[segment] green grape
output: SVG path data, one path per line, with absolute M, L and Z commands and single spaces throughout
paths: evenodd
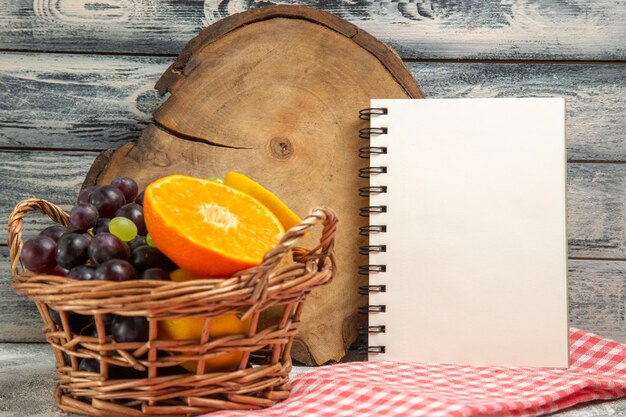
M 124 217 L 114 217 L 109 224 L 109 232 L 117 237 L 121 240 L 125 242 L 129 242 L 133 240 L 137 235 L 138 231 L 137 226 L 131 220 Z
M 152 238 L 149 233 L 146 236 L 146 244 L 151 247 L 156 248 L 158 247 Z
M 207 178 L 207 180 L 219 183 L 224 184 L 224 178 L 219 176 L 211 176 Z

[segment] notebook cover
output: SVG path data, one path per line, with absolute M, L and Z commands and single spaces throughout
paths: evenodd
M 372 100 L 370 106 L 388 108 L 388 115 L 372 115 L 370 127 L 388 127 L 387 135 L 372 135 L 370 146 L 387 148 L 387 154 L 371 155 L 370 166 L 387 166 L 387 174 L 371 175 L 370 186 L 386 185 L 387 193 L 370 195 L 370 206 L 387 205 L 387 213 L 371 214 L 369 223 L 387 225 L 387 232 L 370 235 L 370 244 L 386 244 L 386 253 L 370 254 L 370 264 L 386 265 L 386 272 L 370 273 L 370 285 L 385 284 L 387 292 L 370 295 L 370 305 L 386 305 L 386 312 L 370 314 L 370 325 L 385 325 L 385 333 L 369 335 L 369 345 L 385 345 L 385 353 L 370 355 L 371 360 L 396 360 L 483 365 L 568 367 L 566 191 L 566 153 L 564 127 L 565 102 L 560 98 Z

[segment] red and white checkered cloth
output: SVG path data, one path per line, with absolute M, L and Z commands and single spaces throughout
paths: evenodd
M 355 362 L 322 367 L 300 375 L 294 379 L 292 393 L 288 399 L 270 408 L 256 411 L 226 411 L 209 414 L 212 417 L 236 417 L 251 416 L 282 417 L 286 416 L 349 417 L 449 416 L 454 417 L 487 416 L 492 417 L 515 416 L 536 416 L 569 407 L 582 402 L 601 399 L 615 399 L 626 395 L 626 345 L 576 329 L 570 329 L 570 366 L 568 370 L 535 368 L 475 367 L 452 365 L 393 362 Z

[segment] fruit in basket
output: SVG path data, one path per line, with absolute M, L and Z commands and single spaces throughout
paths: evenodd
M 157 248 L 156 244 L 152 238 L 149 233 L 148 233 L 145 238 L 145 241 L 147 245 L 153 248 Z
M 152 268 L 161 268 L 169 271 L 177 267 L 162 253 L 157 249 L 147 245 L 143 245 L 135 248 L 132 252 L 129 261 L 135 268 L 139 274 L 143 273 L 146 270 Z
M 44 273 L 52 271 L 56 265 L 56 242 L 51 238 L 47 236 L 37 236 L 25 242 L 20 255 L 20 259 L 24 267 L 30 271 L 36 273 Z
M 143 207 L 136 203 L 129 203 L 116 210 L 115 217 L 121 217 L 126 218 L 132 221 L 135 225 L 137 229 L 137 234 L 140 235 L 145 236 L 147 233 L 143 212 Z
M 123 194 L 125 198 L 126 202 L 130 202 L 134 201 L 138 193 L 138 186 L 134 179 L 124 176 L 114 178 L 111 183 L 111 185 L 119 189 Z
M 135 269 L 128 261 L 121 259 L 110 259 L 100 264 L 95 270 L 94 276 L 93 278 L 98 280 L 121 281 L 133 280 L 138 278 Z
M 71 311 L 66 311 L 66 315 L 67 321 L 70 327 L 71 332 L 77 334 L 81 334 L 82 330 L 89 326 L 91 322 L 91 317 L 86 315 L 75 313 Z M 48 308 L 49 313 L 52 320 L 61 330 L 63 327 L 61 316 L 59 312 L 53 309 Z
M 110 222 L 110 218 L 100 218 L 96 224 L 90 232 L 94 235 L 101 233 L 106 233 L 110 232 L 108 227 Z
M 264 254 L 277 244 L 284 231 L 283 227 L 274 214 L 266 207 L 253 198 L 230 187 L 211 181 L 180 175 L 172 175 L 153 182 L 145 189 L 144 204 L 144 216 L 149 233 L 159 249 L 179 266 L 189 271 L 203 276 L 226 277 L 244 269 L 260 264 Z
M 82 358 L 79 364 L 79 371 L 86 372 L 96 373 L 100 373 L 100 363 L 98 360 L 90 358 Z
M 143 202 L 145 193 L 145 191 L 141 191 L 137 196 L 135 200 L 135 203 L 141 206 L 143 206 Z
M 138 231 L 137 227 L 134 222 L 127 218 L 123 217 L 115 217 L 110 220 L 108 227 L 110 233 L 116 236 L 121 240 L 125 242 L 129 242 L 135 239 L 138 235 Z
M 115 341 L 119 343 L 130 342 L 143 342 L 148 340 L 149 328 L 148 322 L 146 318 L 142 317 L 115 316 L 112 323 L 112 336 Z
M 283 226 L 286 231 L 292 227 L 300 223 L 301 219 L 273 193 L 243 174 L 235 172 L 228 172 L 224 180 L 224 184 L 248 195 L 257 200 L 268 208 L 276 216 Z
M 85 265 L 79 265 L 69 270 L 65 276 L 70 278 L 74 278 L 82 280 L 89 280 L 94 279 L 95 275 L 95 269 Z
M 54 225 L 46 228 L 39 233 L 40 236 L 46 236 L 51 238 L 56 242 L 58 242 L 59 238 L 66 232 L 67 232 L 67 228 L 64 227 L 59 225 Z
M 184 318 L 158 321 L 159 339 L 164 340 L 200 340 L 205 321 L 203 318 Z M 250 330 L 251 319 L 241 320 L 234 314 L 226 314 L 211 319 L 209 334 L 210 339 L 239 334 L 245 334 Z M 243 352 L 228 352 L 205 360 L 205 372 L 214 372 L 231 370 L 236 368 L 241 360 Z M 184 282 L 189 280 L 202 279 L 202 277 L 182 269 L 178 269 L 170 273 L 172 281 L 177 282 Z M 187 370 L 194 373 L 197 371 L 197 361 L 187 361 L 181 364 Z
M 158 280 L 169 281 L 170 277 L 169 273 L 165 270 L 161 268 L 148 268 L 141 273 L 141 279 L 148 280 Z
M 90 229 L 96 225 L 98 221 L 99 215 L 98 209 L 93 205 L 89 203 L 80 203 L 72 208 L 69 218 L 71 227 L 72 226 L 79 230 L 86 230 Z
M 126 201 L 124 195 L 117 187 L 110 185 L 105 185 L 94 190 L 89 197 L 89 202 L 96 207 L 99 213 L 100 217 L 110 218 L 114 217 L 116 211 L 126 204 Z
M 64 268 L 70 269 L 83 264 L 88 260 L 88 249 L 90 245 L 90 239 L 82 234 L 76 233 L 70 233 L 62 236 L 57 242 L 56 259 L 57 264 Z
M 80 203 L 89 203 L 89 199 L 91 195 L 96 188 L 99 188 L 96 186 L 88 186 L 83 189 L 79 194 L 77 200 L 77 204 Z
M 127 260 L 130 255 L 130 250 L 126 244 L 117 237 L 110 233 L 99 233 L 91 239 L 88 250 L 89 259 L 96 265 L 112 259 L 122 259 Z

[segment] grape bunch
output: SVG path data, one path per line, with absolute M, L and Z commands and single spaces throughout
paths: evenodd
M 178 267 L 157 248 L 148 233 L 143 214 L 143 192 L 138 193 L 138 184 L 130 177 L 117 177 L 108 185 L 87 187 L 78 195 L 77 204 L 70 210 L 68 227 L 57 225 L 48 227 L 23 244 L 20 259 L 25 269 L 38 274 L 51 274 L 81 280 L 96 280 L 125 281 L 138 279 L 147 280 L 170 280 L 170 272 Z M 104 315 L 107 335 L 117 342 L 135 342 L 148 340 L 148 324 L 145 318 L 118 316 Z M 73 333 L 98 337 L 93 317 L 67 312 L 66 317 Z M 50 309 L 50 317 L 60 328 L 62 324 L 60 312 Z

